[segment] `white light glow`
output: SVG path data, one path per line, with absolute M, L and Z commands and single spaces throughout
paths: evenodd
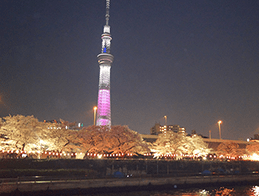
M 255 153 L 251 156 L 246 158 L 249 160 L 255 161 L 259 161 L 259 155 Z
M 259 186 L 254 186 L 252 189 L 255 195 L 259 195 Z
M 209 195 L 209 191 L 206 191 L 205 189 L 203 190 L 199 190 L 198 194 L 202 196 L 205 196 Z

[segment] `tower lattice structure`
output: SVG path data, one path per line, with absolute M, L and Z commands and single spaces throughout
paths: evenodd
M 101 126 L 111 126 L 111 111 L 110 90 L 110 73 L 111 65 L 113 61 L 114 56 L 110 54 L 111 42 L 112 38 L 111 38 L 109 22 L 109 18 L 110 0 L 106 0 L 106 13 L 105 17 L 106 19 L 106 23 L 104 26 L 103 30 L 103 34 L 101 35 L 102 43 L 102 48 L 101 52 L 97 57 L 100 69 L 99 80 L 98 102 L 97 107 L 97 120 L 96 125 Z

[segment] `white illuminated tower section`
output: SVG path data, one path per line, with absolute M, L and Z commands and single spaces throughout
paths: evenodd
M 106 23 L 103 30 L 103 34 L 101 35 L 102 43 L 102 49 L 101 53 L 97 56 L 100 69 L 99 82 L 98 102 L 97 107 L 97 121 L 96 125 L 103 126 L 111 126 L 111 114 L 110 93 L 110 73 L 111 65 L 113 61 L 114 56 L 110 54 L 111 42 L 112 38 L 111 38 L 109 22 L 109 14 L 110 0 L 106 0 L 106 13 L 105 17 L 106 19 Z

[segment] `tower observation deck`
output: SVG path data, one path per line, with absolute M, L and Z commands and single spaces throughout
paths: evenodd
M 110 90 L 110 73 L 111 65 L 113 61 L 114 56 L 110 54 L 111 42 L 112 38 L 111 38 L 109 22 L 109 16 L 110 0 L 106 0 L 106 13 L 105 17 L 106 19 L 106 23 L 104 26 L 103 30 L 103 34 L 101 35 L 102 43 L 102 47 L 101 52 L 97 57 L 100 69 L 99 80 L 98 102 L 97 107 L 97 120 L 96 125 L 101 126 L 111 126 L 111 111 Z

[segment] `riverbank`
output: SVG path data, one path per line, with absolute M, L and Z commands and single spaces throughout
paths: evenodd
M 24 159 L 26 160 L 18 159 L 0 159 L 0 178 L 13 178 L 23 176 L 56 176 L 77 175 L 87 176 L 90 178 L 104 178 L 113 176 L 116 171 L 120 172 L 125 176 L 129 175 L 135 177 L 153 177 L 188 176 L 201 174 L 205 171 L 209 171 L 213 174 L 250 174 L 254 172 L 259 172 L 259 163 L 250 161 L 221 161 L 217 160 L 205 161 L 183 160 L 160 160 L 138 159 L 84 159 L 80 160 L 70 159 L 56 159 L 51 160 L 41 159 Z
M 115 192 L 119 190 L 152 190 L 163 187 L 164 188 L 194 187 L 201 186 L 209 185 L 217 185 L 224 184 L 222 185 L 239 184 L 245 184 L 249 183 L 254 184 L 259 183 L 259 177 L 258 173 L 253 175 L 230 175 L 208 176 L 199 176 L 177 177 L 144 178 L 122 178 L 114 179 L 116 178 L 104 179 L 62 179 L 44 180 L 36 179 L 33 181 L 23 181 L 16 179 L 7 179 L 1 182 L 0 189 L 0 194 L 8 194 L 17 192 L 21 194 L 31 195 L 49 195 L 54 194 L 52 195 L 64 194 L 64 191 L 77 194 L 80 193 L 86 194 L 96 192 L 105 192 L 109 191 L 111 192 Z
M 51 192 L 45 195 L 51 194 L 56 195 L 60 192 L 65 191 L 77 192 L 102 191 L 129 190 L 156 189 L 160 187 L 182 187 L 197 186 L 206 184 L 247 183 L 257 183 L 258 179 L 259 163 L 250 161 L 221 161 L 215 160 L 205 161 L 183 160 L 159 160 L 137 159 L 84 159 L 80 160 L 70 159 L 63 159 L 49 160 L 43 159 L 39 160 L 35 159 L 2 159 L 0 162 L 0 193 L 12 193 L 15 191 L 22 193 L 26 192 L 37 193 L 31 195 L 38 195 L 41 193 Z

